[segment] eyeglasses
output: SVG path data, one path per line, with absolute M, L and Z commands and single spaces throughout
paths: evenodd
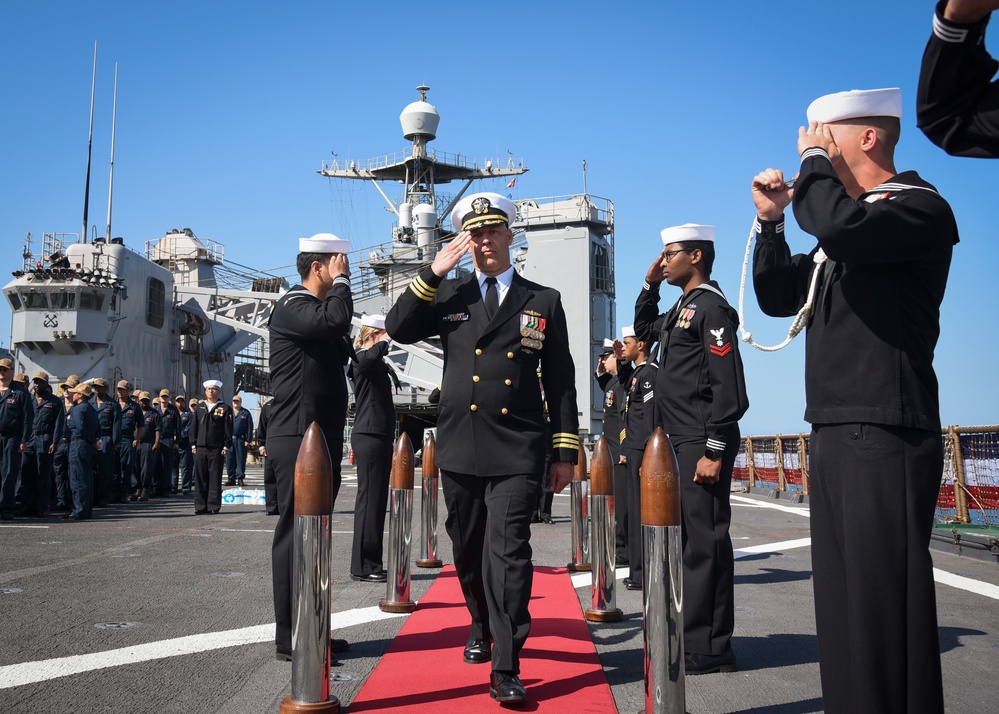
M 662 254 L 662 258 L 667 262 L 668 262 L 675 256 L 680 253 L 688 253 L 692 251 L 689 249 L 676 249 L 678 250 L 666 251 Z

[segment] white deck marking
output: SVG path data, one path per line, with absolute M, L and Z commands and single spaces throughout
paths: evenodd
M 999 600 L 999 586 L 994 585 L 954 574 L 934 567 L 934 578 L 936 582 L 994 599 Z
M 273 641 L 275 624 L 272 623 L 233 630 L 189 636 L 100 652 L 4 666 L 0 667 L 0 689 L 4 689 L 117 666 L 192 654 L 231 647 Z M 381 612 L 377 606 L 333 613 L 331 627 L 335 629 L 403 616 L 399 614 Z
M 761 501 L 733 494 L 730 497 L 733 506 L 756 508 L 765 508 L 807 517 L 810 517 L 810 512 L 808 506 L 792 506 L 766 501 Z

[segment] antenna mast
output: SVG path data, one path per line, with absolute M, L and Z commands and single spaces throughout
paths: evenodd
M 85 197 L 83 215 L 83 224 L 81 236 L 84 243 L 87 239 L 88 216 L 91 164 L 93 125 L 96 76 L 97 42 L 95 40 L 94 51 L 91 104 L 90 113 L 90 126 L 88 142 L 86 178 L 85 185 Z
M 110 162 L 109 193 L 108 202 L 106 242 L 110 243 L 111 237 L 112 202 L 113 190 L 114 155 L 115 143 L 116 112 L 117 92 L 118 65 L 116 62 L 115 67 L 114 96 L 113 103 L 112 128 L 112 136 Z

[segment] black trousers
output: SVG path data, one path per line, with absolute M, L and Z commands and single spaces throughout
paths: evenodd
M 627 548 L 630 572 L 629 579 L 641 583 L 644 571 L 643 540 L 642 536 L 641 509 L 640 469 L 645 450 L 627 448 L 621 448 L 628 462 L 624 466 L 627 473 L 626 498 L 625 502 L 628 513 L 635 516 L 628 519 L 627 526 L 628 543 Z M 615 494 L 615 507 L 618 501 Z
M 225 458 L 220 447 L 197 446 L 195 456 L 195 478 L 194 499 L 195 511 L 207 510 L 212 511 L 221 509 L 222 471 Z
M 291 628 L 293 601 L 292 576 L 294 537 L 294 470 L 303 436 L 268 437 L 266 443 L 268 459 L 273 465 L 276 483 L 279 514 L 272 545 L 272 573 L 273 595 L 276 622 L 275 641 L 276 649 L 291 652 Z M 335 503 L 341 481 L 341 464 L 343 449 L 343 434 L 340 430 L 332 440 L 326 435 L 327 447 L 330 453 L 333 478 L 332 490 Z M 219 466 L 219 478 L 221 482 L 221 460 Z
M 351 432 L 351 446 L 355 454 L 357 463 L 357 490 L 354 508 L 353 538 L 350 571 L 352 575 L 365 576 L 383 570 L 383 537 L 391 472 L 393 441 L 391 437 Z
M 726 447 L 722 460 L 719 480 L 714 484 L 698 484 L 693 481 L 697 463 L 704 455 L 706 441 L 704 437 L 671 436 L 678 464 L 681 493 L 683 560 L 683 602 L 684 650 L 691 653 L 721 655 L 729 648 L 734 626 L 734 553 L 729 531 L 731 520 L 730 494 L 733 466 L 740 447 L 739 429 L 733 429 L 726 437 Z
M 628 533 L 629 524 L 628 489 L 628 472 L 627 465 L 619 463 L 621 448 L 617 435 L 604 436 L 610 455 L 613 471 L 616 560 L 630 561 L 628 546 L 629 542 Z
M 492 667 L 494 671 L 519 673 L 519 654 L 529 634 L 531 619 L 528 607 L 531 595 L 533 575 L 530 523 L 541 490 L 541 476 L 536 474 L 484 477 L 441 470 L 442 489 L 447 509 L 446 529 L 452 542 L 456 570 L 472 623 L 472 637 L 492 640 Z
M 269 457 L 264 457 L 263 461 L 264 469 L 264 476 L 265 506 L 267 514 L 279 514 L 277 496 L 276 478 L 274 473 L 273 462 Z
M 871 424 L 813 425 L 810 444 L 810 509 L 813 579 L 822 689 L 825 712 L 858 714 L 918 712 L 935 713 L 944 711 L 932 561 L 928 548 L 943 464 L 941 433 Z

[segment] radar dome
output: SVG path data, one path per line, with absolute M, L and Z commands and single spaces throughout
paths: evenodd
M 430 88 L 422 86 L 417 89 L 421 92 L 421 100 L 410 104 L 401 112 L 400 119 L 404 138 L 411 141 L 417 137 L 424 137 L 427 141 L 435 139 L 440 117 L 435 107 L 426 101 L 426 91 Z

